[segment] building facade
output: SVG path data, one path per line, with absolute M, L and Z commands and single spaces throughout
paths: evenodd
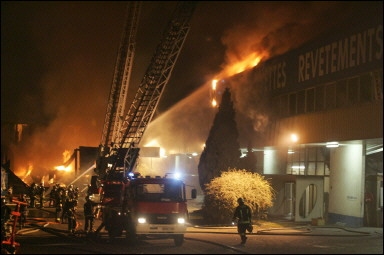
M 383 26 L 382 22 L 363 22 L 361 26 L 314 41 L 299 48 L 261 63 L 253 69 L 238 75 L 232 79 L 230 83 L 247 82 L 241 86 L 251 86 L 262 91 L 269 102 L 269 122 L 265 134 L 258 167 L 264 175 L 269 176 L 278 192 L 275 204 L 269 213 L 285 216 L 296 221 L 309 221 L 320 218 L 324 219 L 331 224 L 340 224 L 353 227 L 368 226 L 382 226 L 383 192 L 382 172 L 383 144 Z M 296 140 L 290 140 L 293 135 Z

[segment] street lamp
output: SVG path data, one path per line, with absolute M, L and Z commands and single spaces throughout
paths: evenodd
M 290 137 L 291 138 L 291 142 L 296 143 L 298 140 L 299 139 L 297 135 L 293 133 L 292 133 Z

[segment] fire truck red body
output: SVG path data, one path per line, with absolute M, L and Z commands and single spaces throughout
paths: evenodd
M 150 177 L 142 177 L 136 175 L 123 182 L 115 180 L 109 180 L 102 183 L 103 193 L 101 196 L 101 202 L 103 206 L 103 220 L 104 226 L 111 237 L 118 237 L 125 233 L 128 240 L 135 240 L 138 238 L 156 237 L 161 238 L 172 238 L 177 246 L 182 245 L 184 238 L 184 234 L 187 228 L 188 216 L 186 187 L 183 181 L 174 178 Z M 192 189 L 190 198 L 195 198 L 195 191 Z

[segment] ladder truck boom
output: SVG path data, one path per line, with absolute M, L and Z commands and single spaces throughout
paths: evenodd
M 131 73 L 135 51 L 138 20 L 140 16 L 141 7 L 142 3 L 137 1 L 128 2 L 127 13 L 127 19 L 119 48 L 110 94 L 109 103 L 108 103 L 101 143 L 105 147 L 110 145 L 111 142 L 118 139 L 118 131 L 121 126 L 121 120 L 124 115 L 125 109 L 126 98 L 128 90 Z
M 138 146 L 145 131 L 153 116 L 165 87 L 169 80 L 177 59 L 181 50 L 190 28 L 189 23 L 195 8 L 196 2 L 182 1 L 177 4 L 173 17 L 169 23 L 146 71 L 128 111 L 121 123 L 108 151 L 108 164 L 112 165 L 108 170 L 111 174 L 118 169 L 124 171 L 124 176 L 133 171 L 138 155 L 139 150 Z M 105 163 L 96 168 L 98 172 L 103 174 L 106 168 Z M 107 121 L 106 126 L 111 126 L 111 116 L 106 116 Z M 104 142 L 103 150 L 109 145 Z
M 97 174 L 101 174 L 101 170 L 104 166 L 102 158 L 106 156 L 109 152 L 108 149 L 114 141 L 119 140 L 119 130 L 121 127 L 125 111 L 125 107 L 134 57 L 136 45 L 136 38 L 138 23 L 142 6 L 142 1 L 130 1 L 127 6 L 126 21 L 118 51 L 112 83 L 110 91 L 109 97 L 102 134 L 101 141 L 99 148 L 99 157 L 96 170 Z
M 108 163 L 105 157 L 110 153 L 110 147 L 113 143 L 115 141 L 119 139 L 119 129 L 121 128 L 124 115 L 127 96 L 135 52 L 136 46 L 136 41 L 137 29 L 142 6 L 142 1 L 129 1 L 127 7 L 126 20 L 117 55 L 117 57 L 111 88 L 109 93 L 109 97 L 100 144 L 99 147 L 99 154 L 96 160 L 96 167 L 95 172 L 101 177 L 106 174 L 104 173 Z
M 132 4 L 133 12 L 129 15 L 119 52 L 108 105 L 99 157 L 96 162 L 96 172 L 100 186 L 91 184 L 91 188 L 98 191 L 99 200 L 103 213 L 102 223 L 96 231 L 96 236 L 103 227 L 112 238 L 120 236 L 125 232 L 128 242 L 134 242 L 138 236 L 145 236 L 154 235 L 170 237 L 174 239 L 175 245 L 179 246 L 183 243 L 188 217 L 186 185 L 180 180 L 159 177 L 153 178 L 142 178 L 139 174 L 129 175 L 134 169 L 138 156 L 139 150 L 138 146 L 145 131 L 153 116 L 165 87 L 168 82 L 189 30 L 189 24 L 197 2 L 182 1 L 177 3 L 176 8 L 146 71 L 128 111 L 124 116 L 122 115 L 131 65 L 134 52 L 134 46 L 133 42 L 136 31 L 136 22 L 137 16 L 133 16 L 140 7 Z M 191 198 L 195 198 L 196 192 L 191 192 Z M 96 182 L 94 177 L 91 182 Z

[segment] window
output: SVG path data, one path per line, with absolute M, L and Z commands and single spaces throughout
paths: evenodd
M 285 117 L 289 115 L 288 100 L 288 95 L 282 95 L 280 98 L 280 109 L 279 111 L 281 116 L 284 117 Z
M 315 109 L 316 111 L 320 111 L 324 109 L 324 94 L 325 90 L 324 86 L 320 86 L 315 88 Z
M 373 95 L 373 84 L 372 77 L 369 73 L 361 76 L 360 83 L 360 98 L 361 102 L 367 102 L 372 101 Z
M 306 112 L 313 112 L 315 109 L 315 89 L 313 88 L 309 88 L 311 89 L 306 90 Z
M 348 105 L 348 100 L 347 85 L 347 81 L 345 80 L 340 80 L 342 81 L 338 81 L 336 87 L 336 107 L 344 107 Z
M 335 102 L 336 98 L 336 91 L 335 87 L 336 87 L 334 83 L 330 84 L 325 87 L 325 103 L 326 101 L 325 108 L 327 109 L 331 109 L 335 108 L 336 104 Z
M 295 115 L 296 113 L 296 109 L 297 105 L 296 98 L 297 97 L 295 93 L 289 95 L 289 115 Z
M 348 96 L 350 104 L 355 104 L 359 102 L 359 77 L 355 77 L 348 80 Z
M 305 113 L 305 106 L 306 100 L 305 95 L 306 97 L 305 90 L 304 90 L 297 92 L 297 114 L 301 114 Z
M 329 170 L 326 165 L 325 161 L 325 157 L 324 153 L 326 152 L 324 146 L 319 146 L 315 147 L 295 148 L 290 148 L 287 159 L 287 164 L 286 173 L 294 175 L 316 175 L 320 176 L 329 175 Z

